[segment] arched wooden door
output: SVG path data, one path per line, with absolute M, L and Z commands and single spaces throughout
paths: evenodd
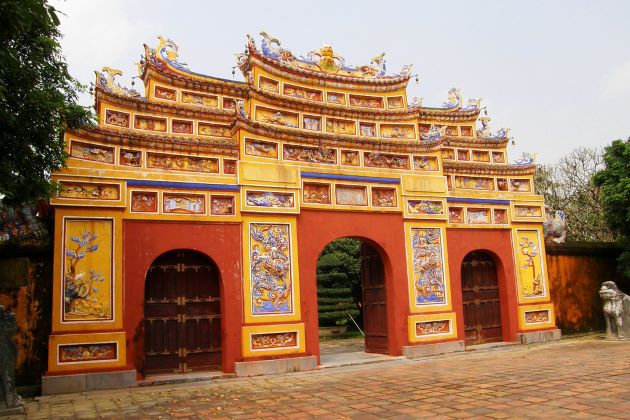
M 385 282 L 384 267 L 382 259 L 374 247 L 366 243 L 361 243 L 361 267 L 362 289 L 363 318 L 365 338 L 365 352 L 388 354 L 387 335 L 387 315 Z
M 462 264 L 461 271 L 464 318 L 465 340 L 467 345 L 491 342 L 502 341 L 502 333 L 498 281 L 496 267 L 493 260 L 488 254 L 481 252 L 471 252 L 465 258 Z
M 204 255 L 193 251 L 177 251 L 169 252 L 157 258 L 149 269 L 146 280 L 144 313 L 145 317 L 145 374 L 186 371 L 221 369 L 221 307 L 219 273 L 214 263 Z

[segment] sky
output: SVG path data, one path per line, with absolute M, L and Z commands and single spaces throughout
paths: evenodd
M 464 100 L 482 97 L 494 131 L 508 126 L 516 144 L 507 149 L 512 160 L 524 152 L 537 153 L 537 163 L 553 163 L 577 147 L 603 147 L 613 140 L 630 137 L 630 1 L 533 0 L 527 1 L 383 1 L 319 0 L 315 2 L 285 1 L 197 1 L 51 0 L 52 4 L 61 12 L 62 47 L 72 75 L 85 85 L 94 81 L 94 71 L 106 66 L 124 70 L 120 83 L 129 87 L 145 43 L 157 47 L 159 34 L 171 39 L 179 45 L 180 59 L 196 72 L 231 79 L 236 53 L 244 50 L 247 34 L 252 34 L 260 46 L 260 32 L 265 31 L 282 41 L 282 46 L 300 57 L 328 42 L 349 64 L 362 65 L 381 52 L 386 52 L 388 74 L 397 73 L 404 64 L 413 64 L 413 72 L 419 75 L 419 85 L 412 81 L 408 85 L 408 98 L 422 97 L 424 106 L 440 107 L 451 87 L 460 87 Z M 81 104 L 92 105 L 92 98 L 87 93 L 81 97 Z M 244 80 L 237 68 L 236 80 Z

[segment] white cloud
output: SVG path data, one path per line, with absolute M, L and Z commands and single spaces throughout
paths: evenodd
M 618 66 L 617 66 L 610 71 L 606 80 L 604 88 L 604 97 L 613 98 L 630 94 L 630 59 L 623 64 Z

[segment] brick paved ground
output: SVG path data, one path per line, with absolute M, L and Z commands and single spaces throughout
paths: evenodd
M 266 377 L 225 379 L 214 381 L 46 397 L 26 401 L 26 408 L 29 418 L 246 418 L 285 418 L 292 419 L 313 417 L 370 419 L 379 418 L 476 418 L 630 418 L 630 341 L 607 341 L 593 335 L 538 345 L 504 347 L 415 360 L 402 360 Z

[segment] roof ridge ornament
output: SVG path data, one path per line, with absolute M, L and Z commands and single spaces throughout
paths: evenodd
M 442 106 L 445 109 L 452 110 L 461 108 L 462 102 L 461 92 L 459 88 L 453 87 L 448 92 L 448 98 L 447 102 L 443 102 Z
M 523 152 L 519 158 L 514 160 L 513 163 L 519 166 L 526 166 L 535 164 L 537 153 L 533 153 Z
M 484 116 L 479 117 L 478 119 L 481 123 L 481 128 L 477 130 L 477 137 L 483 138 L 500 139 L 504 139 L 508 138 L 508 136 L 510 129 L 508 128 L 501 128 L 493 135 L 489 126 L 489 122 L 491 121 L 491 118 L 487 116 L 487 111 L 486 109 Z M 481 99 L 478 100 L 481 101 Z
M 136 90 L 127 88 L 120 85 L 115 79 L 116 76 L 122 76 L 122 71 L 120 70 L 105 66 L 106 67 L 102 67 L 102 72 L 96 71 L 95 70 L 97 87 L 98 85 L 105 90 L 115 94 L 127 97 L 136 98 L 142 96 Z
M 173 41 L 160 35 L 158 38 L 160 42 L 156 50 L 160 58 L 161 58 L 170 64 L 174 67 L 179 70 L 186 71 L 190 71 L 185 63 L 178 61 L 179 56 L 178 45 Z

